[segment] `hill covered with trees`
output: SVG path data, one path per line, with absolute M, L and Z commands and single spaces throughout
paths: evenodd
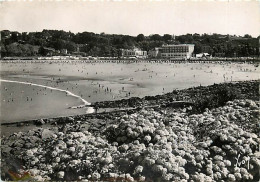
M 75 33 L 58 30 L 44 30 L 41 32 L 20 32 L 4 30 L 1 33 L 1 57 L 13 56 L 17 56 L 21 57 L 26 56 L 47 56 L 50 51 L 52 51 L 52 55 L 71 54 L 78 54 L 86 56 L 98 56 L 103 57 L 105 56 L 114 57 L 118 56 L 119 49 L 130 49 L 134 47 L 140 48 L 143 50 L 148 51 L 161 46 L 164 44 L 183 44 L 181 43 L 195 44 L 194 54 L 206 52 L 214 56 L 237 57 L 259 56 L 259 40 L 260 36 L 254 38 L 247 34 L 243 36 L 227 35 L 214 34 L 210 35 L 206 34 L 189 34 L 177 36 L 166 34 L 163 35 L 155 34 L 147 36 L 140 34 L 136 36 L 109 34 L 102 33 L 98 34 L 90 32 Z

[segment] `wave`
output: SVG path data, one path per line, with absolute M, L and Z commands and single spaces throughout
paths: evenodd
M 81 97 L 69 91 L 53 87 L 43 85 L 27 82 L 18 81 L 8 80 L 0 79 L 1 83 L 2 82 L 17 83 L 29 85 L 34 86 L 45 88 L 53 90 L 58 90 L 56 91 L 64 92 L 68 95 L 74 97 L 79 98 L 84 104 L 78 106 L 74 106 L 70 107 L 70 108 L 74 109 L 86 107 L 87 106 L 92 104 L 90 103 Z

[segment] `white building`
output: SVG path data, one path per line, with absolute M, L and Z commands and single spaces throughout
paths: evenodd
M 200 54 L 196 54 L 196 58 L 205 58 L 210 57 L 210 54 L 206 53 L 198 53 Z
M 133 48 L 135 49 L 121 49 L 121 57 L 128 57 L 143 58 L 147 58 L 147 51 L 142 51 L 142 50 L 138 48 Z
M 180 44 L 178 45 L 163 45 L 160 49 L 160 54 L 161 58 L 170 59 L 188 59 L 192 57 L 192 54 L 194 50 L 194 44 Z

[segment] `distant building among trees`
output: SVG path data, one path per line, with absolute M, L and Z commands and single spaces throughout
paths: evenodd
M 161 53 L 161 57 L 163 58 L 172 59 L 187 59 L 191 58 L 194 51 L 194 44 L 179 44 L 177 45 L 163 45 L 160 49 Z
M 172 44 L 170 45 L 163 45 L 160 47 L 154 48 L 154 49 L 149 51 L 149 57 L 152 58 L 172 59 L 187 59 L 191 58 L 194 51 L 194 44 L 178 44 L 176 45 Z
M 162 57 L 167 58 L 190 57 L 190 49 L 187 53 L 185 49 L 180 47 L 179 53 L 176 45 L 190 44 L 194 45 L 194 54 L 207 53 L 215 57 L 259 57 L 260 48 L 259 47 L 259 41 L 260 35 L 256 38 L 247 34 L 243 36 L 214 34 L 189 34 L 176 36 L 168 34 L 161 35 L 157 34 L 146 36 L 142 34 L 135 36 L 110 34 L 100 33 L 102 34 L 97 34 L 90 32 L 73 33 L 60 30 L 44 30 L 41 32 L 22 32 L 3 30 L 1 33 L 1 39 L 0 44 L 2 57 L 14 56 L 23 57 L 29 56 L 68 55 L 96 56 L 101 57 L 119 57 L 123 56 L 128 57 L 147 57 L 147 52 L 150 58 Z M 172 45 L 167 47 L 162 45 Z
M 147 51 L 144 51 L 140 49 L 135 47 L 136 48 L 130 49 L 122 49 L 121 48 L 119 57 L 134 58 L 147 58 Z

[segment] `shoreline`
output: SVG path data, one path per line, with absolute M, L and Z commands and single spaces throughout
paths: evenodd
M 91 63 L 138 63 L 142 62 L 153 63 L 248 63 L 253 64 L 257 63 L 259 66 L 260 60 L 260 58 L 250 58 L 252 57 L 244 58 L 220 58 L 200 59 L 192 59 L 188 60 L 174 59 L 157 59 L 159 58 L 151 59 L 120 59 L 122 58 L 116 59 L 101 59 L 103 58 L 89 59 L 82 58 L 74 59 L 69 58 L 63 59 L 55 59 L 51 57 L 46 57 L 46 59 L 40 59 L 36 57 L 29 58 L 25 58 L 19 57 L 17 58 L 4 59 L 0 59 L 0 63 L 7 63 L 11 62 L 12 63 L 19 63 L 23 62 L 30 63 L 30 62 L 35 63 L 59 63 L 70 62 Z
M 252 64 L 238 64 L 234 63 L 218 64 L 196 64 L 182 63 L 178 64 L 164 63 L 135 63 L 130 65 L 126 64 L 102 63 L 93 64 L 77 63 L 72 62 L 70 63 L 58 63 L 54 64 L 42 63 L 20 63 L 16 64 L 12 63 L 2 64 L 2 70 L 1 75 L 2 79 L 30 82 L 37 84 L 49 86 L 69 91 L 83 98 L 90 103 L 105 101 L 111 101 L 123 99 L 127 99 L 131 97 L 137 97 L 141 98 L 149 95 L 153 96 L 170 92 L 176 89 L 182 89 L 201 85 L 204 86 L 216 83 L 225 82 L 258 79 L 259 70 Z M 3 115 L 3 122 L 26 120 L 44 117 L 44 118 L 68 115 L 85 114 L 85 108 L 72 109 L 67 108 L 82 104 L 79 99 L 77 100 L 69 97 L 65 97 L 65 93 L 51 92 L 40 88 L 18 85 L 17 86 L 7 85 L 8 91 L 3 90 L 3 98 L 1 101 L 4 113 L 9 113 L 14 107 L 15 113 Z M 26 116 L 27 110 L 31 110 L 32 115 Z M 28 95 L 30 102 L 25 101 Z
M 256 85 L 254 85 L 257 89 L 257 83 L 259 84 L 260 83 L 260 79 L 256 80 L 242 81 L 227 82 L 216 84 L 204 86 L 191 87 L 186 89 L 178 89 L 174 90 L 171 92 L 160 95 L 150 96 L 146 96 L 142 98 L 135 97 L 128 99 L 124 99 L 113 101 L 107 101 L 92 103 L 94 104 L 101 108 L 106 108 L 107 106 L 105 105 L 110 105 L 108 106 L 112 107 L 115 105 L 116 108 L 121 103 L 123 103 L 124 107 L 128 106 L 136 105 L 140 106 L 142 104 L 146 104 L 150 102 L 153 102 L 149 105 L 157 103 L 158 100 L 160 100 L 159 103 L 162 104 L 162 103 L 168 105 L 170 102 L 167 103 L 166 99 L 169 99 L 169 101 L 178 100 L 184 101 L 184 99 L 185 95 L 189 97 L 189 94 L 192 94 L 192 92 L 197 92 L 202 91 L 204 95 L 206 95 L 208 91 L 213 91 L 217 88 L 222 86 L 226 86 L 231 87 L 237 84 L 236 89 L 240 89 L 237 87 L 242 86 L 246 88 L 246 86 L 242 84 L 247 84 L 245 85 L 252 83 Z M 243 91 L 244 97 L 246 97 L 245 94 L 250 93 L 250 90 L 246 89 L 247 91 Z M 196 98 L 192 98 L 187 99 L 186 101 L 190 102 L 191 100 Z M 259 97 L 259 92 L 258 95 Z
M 15 83 L 23 84 L 33 86 L 45 88 L 47 88 L 51 90 L 56 90 L 61 92 L 65 92 L 68 95 L 73 97 L 78 98 L 85 104 L 77 106 L 73 106 L 70 108 L 74 109 L 72 108 L 82 107 L 87 105 L 91 105 L 92 104 L 88 102 L 84 99 L 79 96 L 74 94 L 71 92 L 70 91 L 57 88 L 44 85 L 37 84 L 29 82 L 25 82 L 19 81 L 10 80 L 0 79 L 0 82 Z
M 172 109 L 184 108 L 190 106 L 198 107 L 202 107 L 200 100 L 204 100 L 202 96 L 208 94 L 208 96 L 215 95 L 214 91 L 220 89 L 220 90 L 224 88 L 231 89 L 236 94 L 240 91 L 239 96 L 233 96 L 233 99 L 251 99 L 256 100 L 259 98 L 259 92 L 257 92 L 257 87 L 260 82 L 260 80 L 252 80 L 248 81 L 244 81 L 224 83 L 217 84 L 206 86 L 202 86 L 194 87 L 186 89 L 175 90 L 171 92 L 165 94 L 153 96 L 146 96 L 141 98 L 137 97 L 133 97 L 128 99 L 124 99 L 112 101 L 95 102 L 90 105 L 92 107 L 98 107 L 98 111 L 93 113 L 76 115 L 64 116 L 51 117 L 45 118 L 40 118 L 29 120 L 24 120 L 15 122 L 5 123 L 1 123 L 1 127 L 13 127 L 17 130 L 32 126 L 36 126 L 40 127 L 46 124 L 51 125 L 57 125 L 69 123 L 73 120 L 85 120 L 89 118 L 93 119 L 100 118 L 110 117 L 115 115 L 119 116 L 125 113 L 131 113 L 142 109 L 149 108 L 153 108 L 159 110 L 163 108 L 174 108 Z M 210 107 L 217 107 L 219 103 L 213 105 Z M 199 110 L 195 110 L 192 112 L 196 113 L 200 112 Z M 1 132 L 1 136 L 5 135 Z

